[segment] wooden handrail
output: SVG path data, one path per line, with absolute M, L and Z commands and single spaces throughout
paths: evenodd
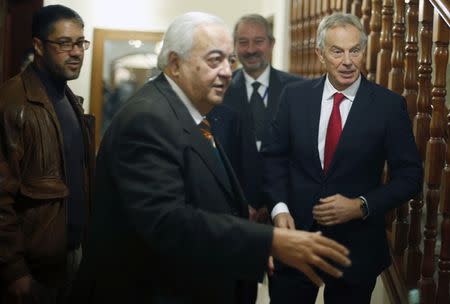
M 449 0 L 429 0 L 429 1 L 435 8 L 443 20 L 446 22 L 447 26 L 449 26 L 450 28 L 450 5 Z

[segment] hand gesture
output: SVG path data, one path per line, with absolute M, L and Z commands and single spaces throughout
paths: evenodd
M 360 207 L 361 201 L 359 198 L 350 199 L 339 194 L 335 194 L 335 195 L 320 199 L 318 204 L 313 208 L 313 216 L 316 221 L 321 225 L 328 226 L 345 223 L 353 219 L 362 218 L 363 214 Z
M 329 259 L 343 266 L 349 266 L 351 263 L 348 257 L 349 251 L 343 246 L 328 238 L 321 236 L 320 232 L 315 233 L 293 230 L 274 228 L 274 232 L 272 244 L 272 255 L 284 263 L 301 271 L 318 286 L 322 285 L 322 279 L 315 273 L 313 266 L 335 277 L 341 277 L 343 272 L 328 263 L 324 258 Z

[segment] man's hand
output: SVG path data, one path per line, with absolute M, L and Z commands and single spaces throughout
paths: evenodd
M 249 212 L 249 220 L 255 222 L 265 224 L 269 223 L 269 215 L 268 211 L 266 207 L 263 207 L 257 210 L 251 206 L 250 205 L 248 206 Z
M 349 253 L 348 249 L 334 241 L 325 237 L 321 236 L 319 232 L 314 233 L 287 229 L 274 228 L 272 247 L 272 255 L 284 263 L 301 271 L 312 281 L 319 286 L 323 283 L 321 279 L 316 273 L 312 267 L 316 267 L 329 274 L 335 277 L 342 277 L 341 271 L 328 263 L 324 258 L 330 259 L 340 265 L 349 266 L 351 263 L 347 256 Z
M 295 230 L 295 223 L 291 215 L 288 213 L 283 212 L 276 215 L 273 220 L 274 226 L 280 228 L 284 228 L 288 229 Z
M 7 301 L 4 303 L 18 304 L 39 303 L 39 293 L 40 289 L 39 284 L 30 276 L 32 275 L 27 275 L 16 280 L 10 284 L 7 288 L 7 293 L 4 300 Z
M 363 214 L 360 207 L 361 201 L 359 198 L 350 199 L 339 194 L 319 199 L 319 204 L 313 208 L 313 216 L 316 221 L 321 225 L 328 226 L 345 223 L 353 219 L 363 218 Z
M 256 217 L 257 213 L 256 209 L 249 205 L 248 204 L 249 220 L 253 222 L 257 221 L 256 220 Z
M 269 276 L 272 276 L 275 270 L 274 261 L 273 256 L 269 256 L 268 261 L 268 268 L 267 272 Z

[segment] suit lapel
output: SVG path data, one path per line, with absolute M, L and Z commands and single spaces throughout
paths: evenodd
M 236 74 L 232 81 L 233 81 L 233 85 L 230 91 L 230 97 L 229 101 L 234 109 L 239 109 L 241 113 L 245 115 L 243 118 L 247 121 L 251 122 L 251 125 L 253 125 L 253 120 L 250 109 L 245 80 L 244 74 L 243 74 L 242 70 L 238 70 Z
M 162 74 L 155 80 L 155 86 L 159 88 L 161 93 L 166 96 L 169 103 L 173 109 L 181 125 L 188 137 L 188 142 L 190 145 L 197 153 L 207 166 L 218 182 L 226 192 L 233 198 L 233 193 L 229 179 L 212 146 L 203 136 L 194 121 L 188 110 L 172 89 L 170 85 Z
M 270 73 L 269 85 L 268 98 L 267 111 L 268 113 L 272 113 L 274 115 L 277 109 L 278 103 L 279 94 L 275 92 L 281 93 L 281 89 L 282 85 L 278 76 L 277 71 L 273 68 L 271 66 Z
M 307 106 L 305 113 L 309 113 L 309 125 L 311 138 L 307 141 L 311 143 L 311 148 L 314 152 L 314 156 L 313 165 L 316 172 L 320 172 L 320 177 L 324 178 L 323 177 L 323 171 L 322 166 L 320 161 L 320 157 L 318 149 L 318 139 L 320 118 L 322 98 L 325 80 L 325 76 L 324 76 L 316 80 L 312 87 L 311 95 L 307 96 L 305 99 Z
M 328 175 L 333 172 L 337 162 L 343 157 L 345 156 L 343 151 L 347 150 L 345 148 L 349 143 L 354 141 L 355 136 L 355 132 L 361 128 L 361 126 L 365 125 L 364 120 L 368 119 L 367 118 L 367 114 L 371 112 L 367 108 L 370 104 L 372 100 L 372 86 L 363 75 L 361 75 L 362 79 L 349 113 L 343 129 L 334 155 L 328 171 Z

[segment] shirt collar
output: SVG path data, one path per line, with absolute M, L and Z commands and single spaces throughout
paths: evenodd
M 250 86 L 251 88 L 251 84 L 256 81 L 257 81 L 263 85 L 265 87 L 269 87 L 270 70 L 270 66 L 269 63 L 261 75 L 256 79 L 255 79 L 248 74 L 243 68 L 243 71 L 244 75 L 247 86 Z
M 187 108 L 191 116 L 194 120 L 197 125 L 201 123 L 201 122 L 204 118 L 200 113 L 194 106 L 190 100 L 182 90 L 168 75 L 164 74 L 165 77 L 169 83 L 169 84 L 176 94 Z
M 327 74 L 324 86 L 324 91 L 323 95 L 326 101 L 327 100 L 331 100 L 335 93 L 339 92 L 345 95 L 345 98 L 353 102 L 361 82 L 361 74 L 355 82 L 345 89 L 341 91 L 336 90 L 334 87 L 330 82 L 328 74 Z

